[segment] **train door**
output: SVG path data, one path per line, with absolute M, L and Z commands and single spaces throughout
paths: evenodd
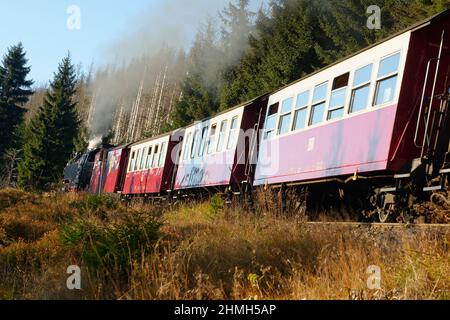
M 424 82 L 415 137 L 415 143 L 417 147 L 421 149 L 421 155 L 422 163 L 427 164 L 429 174 L 436 176 L 445 164 L 449 152 L 450 134 L 450 120 L 449 99 L 450 77 L 450 51 L 449 47 L 450 32 L 447 30 L 442 30 L 439 48 L 438 55 L 429 59 Z

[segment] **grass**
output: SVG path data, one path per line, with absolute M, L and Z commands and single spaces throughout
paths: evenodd
M 270 213 L 247 213 L 241 206 L 227 207 L 217 196 L 206 202 L 182 204 L 166 211 L 144 204 L 126 207 L 115 198 L 105 196 L 53 194 L 37 196 L 14 190 L 0 190 L 0 299 L 450 299 L 450 234 L 405 228 L 387 229 L 355 229 L 306 225 L 293 218 L 282 218 Z M 71 291 L 66 288 L 67 268 L 71 265 L 79 265 L 82 271 L 82 290 Z M 367 268 L 372 265 L 379 266 L 381 271 L 381 288 L 371 291 L 367 286 Z

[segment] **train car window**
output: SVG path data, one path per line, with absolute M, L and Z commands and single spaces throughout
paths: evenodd
M 191 142 L 192 134 L 193 133 L 189 133 L 185 143 L 184 149 L 183 160 L 187 160 L 187 159 L 189 156 L 189 151 Z
M 296 109 L 294 113 L 294 118 L 293 125 L 292 129 L 293 131 L 305 128 L 306 124 L 306 120 L 308 109 L 309 95 L 309 91 L 306 91 L 299 94 L 298 93 L 296 104 Z
M 395 92 L 397 85 L 398 71 L 400 60 L 400 53 L 398 53 L 381 60 L 379 69 L 378 73 L 378 77 L 375 91 L 374 104 L 375 106 L 384 104 L 389 103 L 393 101 L 395 96 Z
M 198 149 L 198 148 L 199 130 L 195 130 L 193 137 L 193 139 L 191 147 L 191 158 L 193 159 L 195 156 L 196 152 Z
M 373 64 L 370 64 L 355 71 L 353 86 L 351 97 L 349 112 L 350 113 L 358 112 L 366 109 L 368 105 L 369 101 L 370 87 L 370 83 L 372 74 Z
M 386 76 L 397 72 L 399 66 L 400 60 L 400 52 L 389 57 L 385 58 L 381 60 L 378 74 L 378 78 Z
M 339 89 L 344 88 L 348 86 L 349 78 L 350 73 L 348 72 L 336 78 L 335 78 L 333 82 L 333 85 L 332 90 L 334 91 Z
M 131 155 L 130 162 L 128 170 L 128 172 L 132 172 L 134 167 L 135 157 L 135 151 L 133 151 Z
M 322 84 L 317 86 L 314 91 L 313 99 L 313 103 L 315 103 L 326 100 L 326 96 L 328 87 L 328 82 Z
M 134 168 L 134 171 L 137 171 L 138 169 L 139 164 L 141 160 L 141 150 L 140 148 L 137 152 L 137 156 Z
M 238 131 L 237 125 L 238 121 L 238 117 L 237 116 L 232 119 L 230 129 L 227 145 L 227 148 L 228 150 L 232 148 L 234 144 L 236 139 L 236 135 Z
M 330 100 L 329 108 L 327 118 L 328 120 L 332 120 L 342 118 L 344 114 L 344 111 L 347 94 L 347 90 L 350 72 L 340 76 L 334 79 L 333 84 Z
M 296 109 L 301 108 L 308 106 L 309 98 L 309 90 L 298 94 L 296 104 Z
M 323 117 L 325 110 L 325 103 L 321 103 L 316 105 L 315 105 L 312 107 L 310 120 L 310 125 L 315 125 L 321 123 L 323 119 Z
M 157 167 L 158 159 L 159 145 L 156 145 L 154 148 L 154 153 L 152 163 L 152 168 L 156 168 Z
M 146 146 L 143 150 L 142 156 L 140 164 L 140 170 L 143 170 L 145 165 L 146 160 L 147 148 Z
M 274 136 L 276 126 L 279 106 L 279 102 L 276 103 L 271 105 L 269 108 L 268 116 L 266 121 L 264 139 L 269 139 Z
M 277 103 L 273 104 L 269 107 L 269 110 L 268 117 L 275 115 L 278 113 L 279 103 L 278 101 Z
M 321 123 L 323 119 L 325 111 L 326 99 L 327 92 L 328 88 L 328 82 L 322 84 L 317 86 L 314 90 L 313 99 L 313 104 L 314 104 L 311 109 L 311 113 L 309 123 L 309 125 L 315 125 Z
M 393 76 L 384 80 L 381 80 L 377 82 L 376 92 L 375 99 L 375 105 L 380 105 L 388 103 L 393 101 L 395 93 L 395 89 L 397 84 L 397 76 Z
M 146 163 L 146 169 L 150 169 L 151 168 L 151 164 L 153 153 L 152 154 L 153 149 L 151 145 L 148 150 L 147 158 Z
M 370 64 L 366 66 L 356 70 L 353 83 L 353 87 L 362 86 L 360 85 L 366 84 L 370 82 L 372 74 L 373 64 Z
M 217 147 L 216 151 L 219 152 L 221 152 L 223 147 L 223 143 L 225 138 L 225 134 L 227 129 L 227 120 L 223 120 L 225 121 L 222 121 L 220 130 L 219 134 Z
M 289 99 L 284 100 L 282 104 L 281 113 L 278 129 L 278 135 L 282 135 L 288 133 L 290 128 L 291 121 L 292 115 L 292 111 L 294 99 L 293 98 L 289 98 Z
M 201 157 L 203 156 L 205 149 L 205 145 L 207 137 L 208 132 L 209 130 L 209 126 L 205 127 L 202 130 L 201 138 L 198 152 L 198 156 Z
M 217 124 L 213 124 L 211 127 L 210 137 L 209 137 L 207 150 L 207 154 L 211 154 L 213 151 L 215 140 L 216 133 L 217 129 Z
M 159 163 L 158 165 L 159 167 L 163 167 L 165 159 L 165 156 L 167 152 L 167 143 L 165 142 L 163 142 L 161 146 L 161 150 L 159 158 Z
M 304 108 L 296 110 L 294 116 L 293 131 L 298 130 L 305 128 L 308 109 L 307 107 Z

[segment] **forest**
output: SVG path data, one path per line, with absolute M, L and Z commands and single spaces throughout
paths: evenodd
M 91 66 L 87 69 L 73 63 L 70 53 L 63 57 L 55 74 L 47 86 L 37 86 L 28 76 L 30 71 L 26 50 L 21 43 L 10 45 L 0 64 L 0 182 L 3 187 L 18 187 L 33 191 L 47 191 L 57 188 L 65 165 L 73 154 L 103 141 L 118 145 L 157 135 L 186 125 L 274 90 L 357 51 L 423 19 L 450 8 L 450 0 L 317 0 L 276 0 L 265 3 L 255 13 L 249 9 L 249 0 L 233 0 L 218 14 L 203 21 L 189 49 L 162 44 L 151 53 L 147 52 L 121 63 L 112 62 L 102 66 Z M 368 21 L 372 13 L 366 9 L 375 4 L 381 9 L 380 28 L 368 28 Z

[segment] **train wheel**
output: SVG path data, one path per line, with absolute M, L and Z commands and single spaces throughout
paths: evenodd
M 386 223 L 388 221 L 391 214 L 392 213 L 388 210 L 383 209 L 381 208 L 377 208 L 377 212 L 380 224 L 381 223 Z
M 407 208 L 404 208 L 397 217 L 397 222 L 400 223 L 410 223 L 413 219 L 413 215 L 411 211 Z

